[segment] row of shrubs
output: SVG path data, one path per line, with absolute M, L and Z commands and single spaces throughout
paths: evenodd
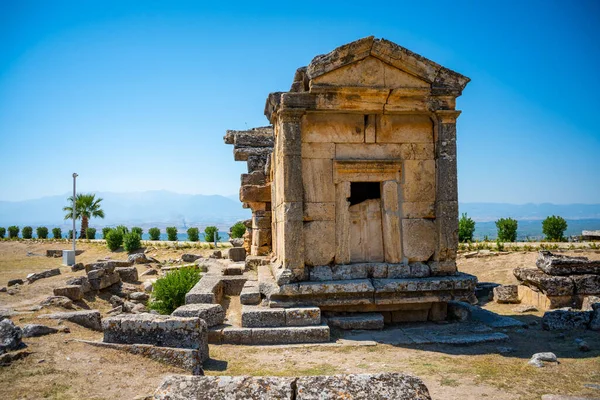
M 542 221 L 542 231 L 548 241 L 565 241 L 564 233 L 567 228 L 567 224 L 566 220 L 559 216 L 549 216 Z M 497 242 L 515 242 L 517 238 L 518 221 L 511 218 L 501 218 L 495 222 L 497 230 Z M 475 222 L 464 213 L 459 220 L 459 242 L 472 242 L 475 229 Z
M 209 226 L 204 229 L 205 241 L 210 242 L 221 239 L 218 233 L 218 228 L 215 226 Z M 232 238 L 238 238 L 242 237 L 246 229 L 242 222 L 237 222 L 230 230 Z M 198 228 L 190 228 L 187 230 L 188 240 L 195 242 L 199 241 L 199 235 L 200 233 Z M 166 227 L 167 239 L 170 241 L 177 241 L 178 231 L 176 227 Z M 116 229 L 126 233 L 130 232 L 124 225 L 120 225 L 114 228 L 106 227 L 102 229 L 103 238 L 106 239 L 109 232 Z M 154 227 L 147 230 L 151 240 L 156 241 L 160 240 L 161 231 L 158 227 Z M 47 227 L 36 227 L 37 238 L 41 239 L 47 239 L 49 231 Z M 17 238 L 21 229 L 17 226 L 10 226 L 8 229 L 8 238 Z M 22 235 L 23 239 L 31 239 L 33 234 L 33 229 L 30 225 L 22 228 Z M 52 230 L 53 239 L 62 239 L 62 229 L 55 226 Z M 86 239 L 95 239 L 97 230 L 94 228 L 87 228 L 86 233 Z M 139 227 L 131 227 L 131 233 L 136 233 L 141 238 L 143 234 L 143 229 Z M 5 238 L 7 230 L 4 227 L 0 227 L 0 239 Z M 69 229 L 68 238 L 73 238 L 73 231 Z

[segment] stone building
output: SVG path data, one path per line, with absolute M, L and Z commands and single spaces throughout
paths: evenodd
M 272 307 L 310 305 L 333 311 L 382 311 L 395 313 L 394 321 L 445 318 L 446 302 L 453 299 L 471 299 L 476 278 L 456 271 L 458 218 L 456 148 L 456 120 L 460 113 L 455 107 L 456 98 L 460 96 L 469 79 L 387 40 L 368 37 L 342 46 L 325 55 L 316 56 L 309 65 L 297 70 L 290 92 L 270 93 L 264 111 L 272 126 L 269 147 L 259 131 L 227 131 L 226 142 L 234 145 L 236 160 L 248 160 L 249 170 L 242 177 L 240 200 L 253 211 L 251 255 L 270 253 L 272 284 L 262 292 Z M 268 158 L 251 166 L 250 157 L 264 157 Z

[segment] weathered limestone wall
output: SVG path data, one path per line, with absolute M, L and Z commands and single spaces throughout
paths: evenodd
M 245 208 L 252 209 L 252 217 L 250 226 L 246 225 L 248 229 L 244 237 L 244 246 L 250 255 L 268 255 L 271 251 L 271 222 L 272 218 L 271 205 L 270 159 L 273 148 L 273 128 L 269 126 L 242 131 L 228 130 L 224 138 L 225 144 L 234 144 L 234 157 L 236 161 L 247 161 L 248 173 L 241 175 L 240 200 Z

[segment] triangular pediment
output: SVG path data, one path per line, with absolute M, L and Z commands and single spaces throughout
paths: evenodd
M 351 86 L 368 86 L 366 82 L 370 81 L 372 85 L 392 88 L 397 87 L 421 87 L 425 84 L 429 87 L 435 87 L 451 89 L 460 93 L 470 79 L 394 43 L 384 39 L 376 39 L 372 36 L 341 46 L 329 53 L 315 57 L 308 66 L 306 70 L 306 76 L 312 83 Z
M 430 83 L 402 70 L 388 64 L 372 56 L 369 56 L 363 59 L 341 67 L 314 78 L 311 82 L 312 86 L 319 85 L 341 87 L 360 87 L 383 88 L 395 89 L 396 88 L 430 88 Z

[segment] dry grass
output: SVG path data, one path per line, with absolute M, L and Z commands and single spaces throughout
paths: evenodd
M 599 397 L 600 391 L 584 387 L 586 383 L 600 383 L 600 335 L 591 331 L 569 333 L 563 340 L 553 333 L 542 331 L 538 325 L 522 333 L 509 331 L 511 342 L 498 345 L 514 347 L 514 352 L 498 355 L 497 344 L 460 347 L 446 346 L 393 346 L 389 345 L 333 347 L 329 346 L 273 347 L 214 345 L 210 347 L 211 359 L 205 366 L 207 375 L 263 375 L 285 376 L 394 371 L 411 373 L 423 378 L 434 399 L 538 399 L 546 393 Z M 71 339 L 99 340 L 102 335 L 69 323 L 64 323 L 72 329 L 70 334 L 63 333 L 25 340 L 32 355 L 0 370 L 0 399 L 131 399 L 137 395 L 151 393 L 165 375 L 183 371 L 139 356 L 87 346 Z M 61 260 L 37 256 L 27 256 L 27 252 L 44 255 L 47 248 L 69 248 L 69 243 L 41 243 L 34 241 L 0 241 L 0 287 L 9 279 L 23 278 L 30 272 L 59 267 Z M 516 252 L 493 257 L 466 259 L 459 257 L 459 270 L 477 275 L 481 281 L 513 283 L 512 269 L 519 266 L 533 267 L 537 253 Z M 68 277 L 84 274 L 61 267 L 62 275 L 38 281 L 31 285 L 24 285 L 16 296 L 0 293 L 0 308 L 25 310 L 51 294 L 52 288 L 63 284 Z M 78 259 L 87 262 L 109 256 L 114 259 L 126 259 L 125 252 L 110 253 L 101 243 L 81 243 L 77 246 L 85 251 Z M 171 247 L 151 246 L 149 254 L 162 261 L 179 258 L 183 252 L 209 254 L 212 250 L 203 248 L 185 249 Z M 532 368 L 526 363 L 532 354 L 541 351 L 554 351 L 562 363 L 541 369 Z M 36 317 L 40 314 L 59 310 L 46 309 L 12 317 L 18 325 L 40 321 Z M 104 297 L 86 299 L 87 306 L 104 311 L 111 307 Z M 502 314 L 512 315 L 513 306 L 488 303 L 486 307 Z M 593 350 L 586 353 L 579 352 L 574 343 L 575 337 L 583 337 Z M 538 321 L 542 313 L 534 313 L 527 316 L 515 316 L 528 321 Z M 600 260 L 600 254 L 590 251 L 576 254 Z M 239 308 L 236 299 L 232 299 L 232 314 Z M 42 320 L 52 326 L 54 321 Z

